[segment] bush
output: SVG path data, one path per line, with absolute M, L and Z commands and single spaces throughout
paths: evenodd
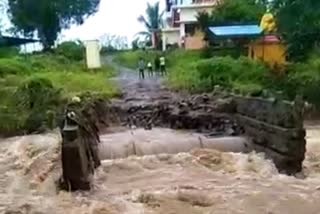
M 242 49 L 236 48 L 221 48 L 205 47 L 205 48 L 201 50 L 201 58 L 208 59 L 208 58 L 217 57 L 224 57 L 229 56 L 236 59 L 240 57 L 240 56 L 244 56 L 247 52 Z
M 56 53 L 65 57 L 71 60 L 80 61 L 84 59 L 85 55 L 85 50 L 84 45 L 80 42 L 67 41 L 60 44 L 59 44 L 55 50 Z
M 260 84 L 264 77 L 267 72 L 267 68 L 262 64 L 244 57 L 240 57 L 239 59 L 234 59 L 230 57 L 216 57 L 206 60 L 199 61 L 196 67 L 199 74 L 200 79 L 206 86 L 207 90 L 213 89 L 214 85 L 219 85 L 226 88 L 234 88 L 235 85 L 239 86 L 240 83 L 244 84 L 248 84 L 253 83 L 256 85 Z M 257 87 L 251 87 L 254 88 L 259 88 Z
M 32 78 L 21 85 L 17 90 L 15 95 L 17 104 L 21 111 L 29 112 L 24 125 L 24 129 L 31 133 L 38 130 L 43 127 L 44 128 L 53 128 L 53 121 L 49 121 L 51 112 L 55 114 L 57 113 L 59 108 L 62 104 L 62 96 L 61 89 L 54 87 L 51 81 L 47 79 L 43 78 Z
M 19 57 L 0 59 L 0 71 L 2 71 L 0 78 L 0 121 L 6 121 L 0 124 L 0 134 L 16 134 L 22 131 L 32 132 L 45 127 L 54 127 L 54 123 L 53 119 L 57 113 L 64 104 L 64 100 L 76 95 L 82 94 L 88 92 L 109 97 L 118 95 L 118 88 L 107 79 L 115 74 L 114 68 L 106 64 L 100 69 L 95 72 L 90 72 L 86 71 L 83 63 L 70 60 L 63 56 L 59 56 L 52 54 L 40 54 L 38 55 L 29 55 L 25 57 Z
M 31 73 L 32 67 L 26 60 L 21 57 L 16 57 L 12 58 L 6 58 L 0 59 L 0 77 L 11 74 L 22 75 Z
M 294 99 L 297 93 L 303 95 L 305 99 L 311 103 L 315 104 L 316 106 L 320 107 L 320 93 L 319 95 L 320 87 L 320 60 L 316 59 L 318 60 L 313 60 L 303 64 L 299 63 L 291 65 L 287 68 L 287 75 L 278 82 L 283 85 L 282 86 L 278 84 L 277 88 L 281 88 L 289 99 Z
M 186 50 L 177 49 L 169 52 L 166 54 L 168 70 L 168 83 L 170 87 L 174 89 L 194 91 L 200 91 L 203 89 L 203 85 L 200 81 L 199 74 L 196 69 L 196 64 L 201 58 L 201 52 L 199 51 L 190 50 L 186 51 Z
M 69 72 L 76 71 L 84 71 L 85 69 L 84 63 L 80 62 L 77 62 L 69 59 L 64 56 L 60 55 L 48 54 L 44 54 L 40 55 L 37 55 L 28 57 L 28 61 L 31 65 L 34 71 L 38 73 L 39 72 L 52 72 L 52 71 L 56 72 L 60 72 L 71 71 Z
M 0 50 L 0 58 L 5 58 L 18 56 L 20 51 L 20 48 L 16 47 L 1 47 Z

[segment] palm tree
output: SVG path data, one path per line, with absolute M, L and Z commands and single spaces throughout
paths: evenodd
M 145 36 L 146 41 L 151 41 L 153 47 L 159 47 L 160 39 L 160 29 L 162 24 L 162 20 L 163 12 L 160 12 L 159 2 L 157 2 L 153 5 L 150 5 L 150 3 L 147 3 L 147 7 L 145 16 L 142 15 L 138 17 L 138 21 L 144 24 L 146 29 L 146 31 L 138 33 L 140 35 Z

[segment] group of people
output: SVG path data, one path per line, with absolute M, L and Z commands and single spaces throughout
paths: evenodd
M 139 74 L 139 78 L 144 79 L 145 77 L 145 70 L 147 70 L 149 77 L 153 76 L 154 72 L 157 75 L 164 75 L 167 73 L 166 68 L 166 60 L 164 56 L 159 57 L 157 56 L 154 61 L 154 66 L 150 60 L 146 65 L 144 58 L 143 60 L 142 56 L 139 60 L 138 64 Z

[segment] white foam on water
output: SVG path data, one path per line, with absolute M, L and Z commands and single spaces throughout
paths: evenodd
M 89 192 L 81 192 L 71 193 L 61 192 L 57 193 L 54 182 L 61 173 L 59 160 L 61 140 L 61 136 L 56 133 L 19 137 L 0 141 L 0 213 L 25 213 L 62 214 L 69 213 L 73 214 L 140 213 L 179 213 L 188 214 L 207 213 L 224 214 L 228 213 L 237 214 L 248 214 L 271 213 L 278 214 L 289 213 L 298 214 L 302 213 L 315 214 L 319 213 L 320 207 L 319 201 L 320 197 L 320 145 L 316 139 L 319 132 L 315 131 L 307 136 L 310 141 L 304 168 L 308 178 L 304 180 L 279 174 L 271 161 L 265 159 L 263 154 L 252 153 L 248 154 L 243 154 L 196 148 L 191 151 L 177 154 L 165 154 L 124 157 L 120 159 L 103 161 L 102 166 L 98 169 L 94 179 L 94 189 Z M 188 133 L 179 132 L 171 130 L 156 129 L 149 132 L 138 130 L 138 140 L 151 143 L 155 141 L 160 145 L 164 140 L 168 144 L 179 142 L 183 145 L 185 141 L 189 146 L 197 137 Z M 102 136 L 102 140 L 119 143 L 128 137 L 128 133 L 123 132 L 111 136 Z

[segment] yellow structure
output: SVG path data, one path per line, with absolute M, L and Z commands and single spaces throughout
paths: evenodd
M 255 60 L 261 60 L 272 66 L 278 65 L 282 65 L 286 63 L 286 48 L 279 38 L 279 37 L 274 34 L 276 27 L 275 21 L 273 15 L 270 13 L 266 13 L 262 18 L 260 25 L 265 35 L 249 44 L 249 48 L 248 57 Z
M 264 33 L 270 33 L 275 31 L 276 29 L 276 23 L 274 17 L 271 13 L 266 13 L 262 18 L 260 24 L 260 26 Z
M 255 60 L 260 60 L 272 66 L 278 65 L 282 65 L 286 63 L 286 48 L 276 36 L 272 35 L 268 35 L 253 42 L 249 45 L 249 55 L 248 57 Z

